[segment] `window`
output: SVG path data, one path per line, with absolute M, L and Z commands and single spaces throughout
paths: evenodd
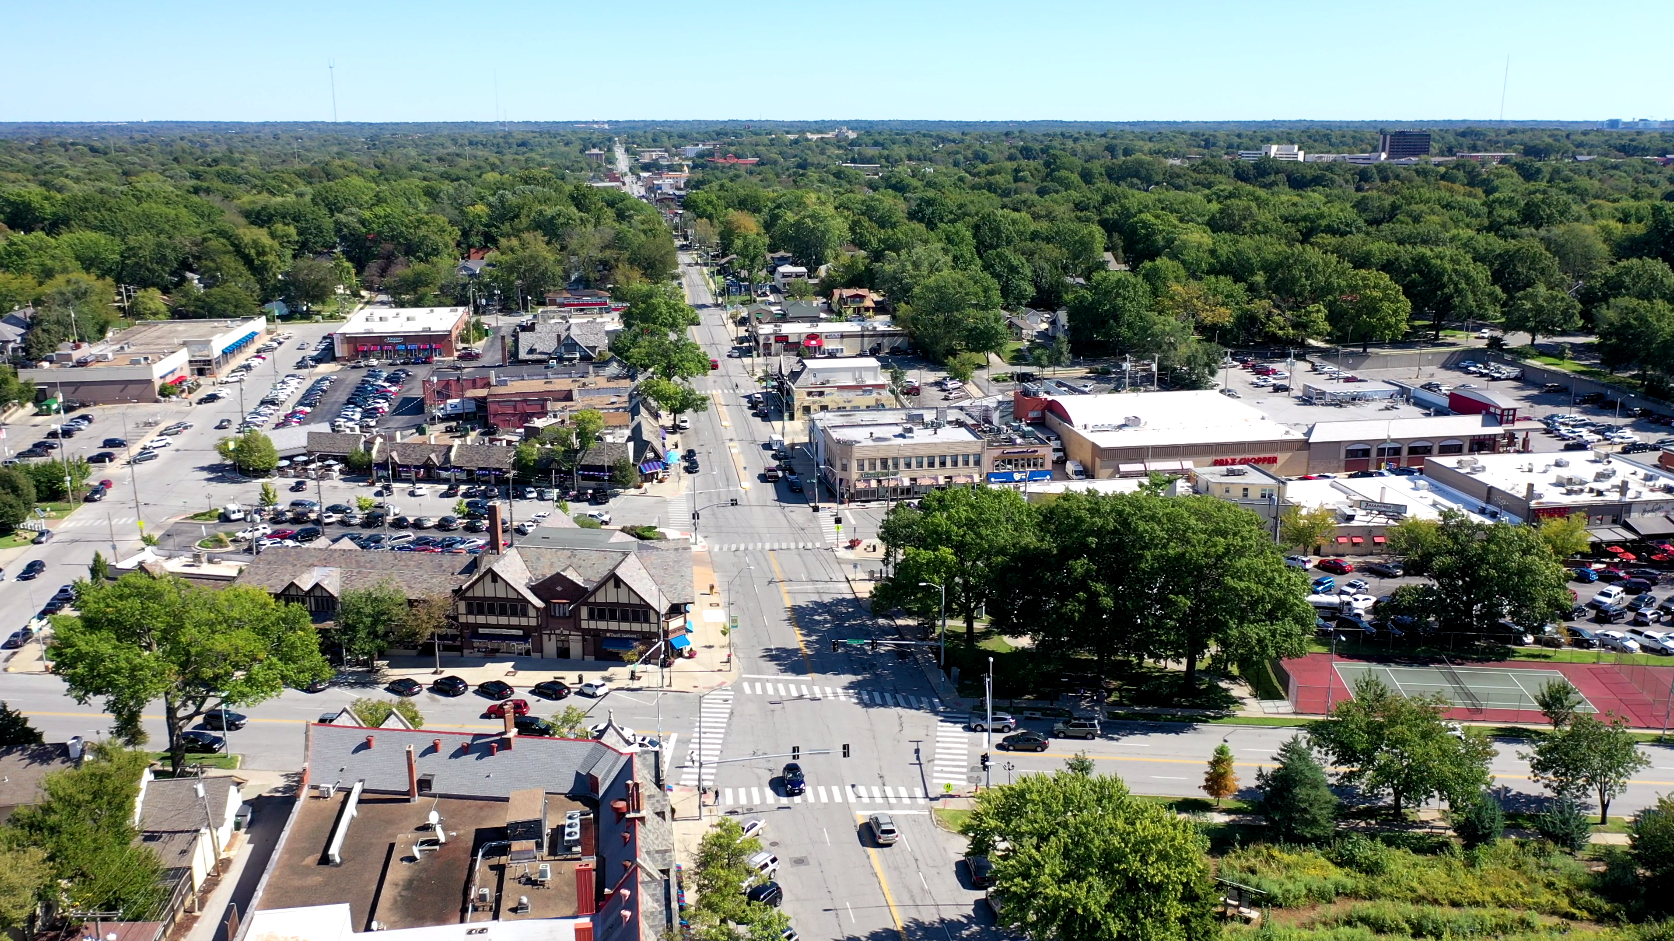
M 843 458 L 840 462 L 840 470 L 846 472 L 848 469 L 848 460 Z
M 570 604 L 554 601 L 549 604 L 549 612 L 552 616 L 561 617 L 566 617 L 570 614 L 571 606 Z
M 1260 498 L 1264 500 L 1271 499 L 1275 493 L 1272 488 L 1263 488 L 1260 492 Z
M 1434 451 L 1434 446 L 1429 442 L 1415 442 L 1407 445 L 1407 454 L 1410 456 L 1423 456 L 1432 454 Z
M 923 469 L 925 466 L 925 459 L 922 455 L 916 457 L 916 469 Z
M 1399 457 L 1402 452 L 1402 446 L 1397 443 L 1386 443 L 1380 445 L 1377 450 L 1378 456 L 1383 458 L 1394 457 Z
M 1250 494 L 1248 486 L 1242 488 L 1242 498 L 1247 499 Z
M 1445 455 L 1450 454 L 1459 454 L 1463 452 L 1463 442 L 1456 440 L 1449 440 L 1440 443 L 1437 453 Z
M 948 459 L 947 455 L 940 455 L 938 461 L 938 466 L 941 468 L 948 468 Z
M 1344 455 L 1345 459 L 1351 460 L 1358 459 L 1368 459 L 1371 455 L 1371 446 L 1364 444 L 1349 445 L 1345 450 Z

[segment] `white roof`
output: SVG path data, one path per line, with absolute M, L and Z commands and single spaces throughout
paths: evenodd
M 1622 483 L 1627 483 L 1626 500 L 1666 502 L 1674 499 L 1669 493 L 1654 488 L 1674 481 L 1674 474 L 1592 452 L 1568 452 L 1480 454 L 1431 458 L 1432 462 L 1526 500 L 1531 484 L 1535 492 L 1534 507 L 1591 504 L 1622 499 Z M 1479 473 L 1462 470 L 1459 465 L 1468 461 L 1484 469 Z
M 902 433 L 903 424 L 889 424 L 878 422 L 869 422 L 839 425 L 827 425 L 824 430 L 835 441 L 853 444 L 865 444 L 888 445 L 936 442 L 945 443 L 980 443 L 982 439 L 969 428 L 950 424 L 939 427 L 914 426 L 911 435 Z
M 464 318 L 468 316 L 468 309 L 463 307 L 397 308 L 369 307 L 357 313 L 336 332 L 349 335 L 383 335 L 396 336 L 408 333 L 448 333 Z
M 865 321 L 792 321 L 757 325 L 755 329 L 759 335 L 794 334 L 880 333 L 899 330 L 889 318 L 873 318 Z
M 1465 437 L 1497 434 L 1506 430 L 1489 415 L 1450 415 L 1428 417 L 1317 422 L 1308 432 L 1309 442 L 1356 442 L 1377 443 L 1386 440 L 1406 440 L 1416 438 L 1434 438 Z
M 798 387 L 837 384 L 882 384 L 885 380 L 878 360 L 872 357 L 816 357 L 802 360 L 803 366 L 794 381 Z
M 1286 500 L 1305 509 L 1320 507 L 1354 507 L 1366 501 L 1407 506 L 1406 517 L 1438 520 L 1442 510 L 1451 509 L 1460 511 L 1477 520 L 1485 519 L 1474 512 L 1480 503 L 1466 499 L 1421 477 L 1415 476 L 1388 475 L 1379 477 L 1294 480 L 1285 483 Z M 1371 525 L 1396 521 L 1362 510 L 1352 525 Z
M 1206 390 L 1086 395 L 1048 396 L 1049 412 L 1068 417 L 1068 423 L 1096 445 L 1104 448 L 1159 446 L 1204 443 L 1262 442 L 1280 440 L 1301 440 L 1302 434 L 1272 420 L 1255 408 L 1215 392 Z

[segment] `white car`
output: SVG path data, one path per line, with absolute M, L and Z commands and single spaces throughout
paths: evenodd
M 1377 600 L 1374 596 L 1367 594 L 1354 593 L 1352 594 L 1339 594 L 1338 599 L 1340 604 L 1350 607 L 1358 612 L 1368 610 L 1373 607 Z
M 172 445 L 172 441 L 169 437 L 159 435 L 148 442 L 146 446 L 151 450 L 155 450 L 168 447 Z
M 584 514 L 587 518 L 593 519 L 603 525 L 610 525 L 612 517 L 610 513 L 603 511 L 591 511 Z
M 267 535 L 272 531 L 270 526 L 266 524 L 258 524 L 240 531 L 236 534 L 239 539 L 250 539 L 262 537 Z
M 1674 634 L 1638 628 L 1631 628 L 1626 633 L 1627 638 L 1637 643 L 1643 652 L 1665 655 L 1674 654 Z
M 1614 585 L 1609 585 L 1600 590 L 1589 600 L 1588 605 L 1597 608 L 1607 608 L 1620 601 L 1625 596 L 1621 587 Z
M 541 511 L 532 515 L 530 519 L 537 522 L 542 521 L 551 516 L 551 511 Z
M 753 837 L 758 837 L 765 831 L 765 821 L 761 819 L 753 819 L 744 822 L 741 828 L 741 834 L 739 841 Z
M 428 490 L 425 485 L 419 484 L 411 487 L 408 492 L 408 495 L 414 497 L 424 497 L 428 495 Z
M 1636 653 L 1640 652 L 1639 644 L 1619 631 L 1600 631 L 1595 634 L 1602 648 L 1627 653 Z
M 605 695 L 609 692 L 608 682 L 602 680 L 583 683 L 576 690 L 577 694 L 593 698 L 599 698 Z

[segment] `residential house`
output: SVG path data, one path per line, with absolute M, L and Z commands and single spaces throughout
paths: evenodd
M 22 356 L 24 335 L 28 332 L 34 311 L 32 307 L 24 307 L 10 312 L 0 317 L 0 358 L 9 359 Z
M 167 873 L 189 876 L 193 894 L 201 893 L 207 877 L 218 872 L 220 859 L 230 858 L 237 814 L 243 802 L 239 779 L 229 776 L 158 779 L 148 770 L 142 780 L 135 813 L 135 826 L 140 832 L 139 841 L 157 853 Z
M 837 288 L 832 293 L 830 302 L 833 309 L 840 315 L 846 317 L 866 317 L 875 314 L 883 302 L 883 296 L 876 292 L 860 288 Z
M 78 735 L 65 743 L 13 746 L 0 748 L 0 823 L 4 822 L 17 808 L 38 803 L 45 795 L 41 788 L 42 781 L 48 774 L 77 767 L 85 753 L 82 740 Z

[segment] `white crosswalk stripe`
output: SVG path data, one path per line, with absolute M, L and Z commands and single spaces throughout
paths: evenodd
M 968 783 L 969 764 L 968 753 L 972 736 L 959 722 L 944 720 L 937 723 L 936 747 L 932 778 L 933 783 L 939 787 L 946 784 L 963 787 Z
M 715 776 L 715 762 L 720 756 L 728 723 L 731 717 L 734 697 L 732 688 L 723 688 L 705 695 L 700 701 L 700 719 L 694 730 L 686 756 L 680 780 L 681 786 L 713 785 Z
M 739 684 L 739 693 L 752 696 L 761 695 L 779 697 L 833 700 L 906 709 L 931 710 L 938 708 L 937 702 L 932 698 L 870 690 L 854 690 L 821 686 L 802 682 L 768 682 L 746 681 Z
M 721 552 L 769 551 L 812 550 L 825 548 L 821 544 L 812 542 L 800 541 L 796 542 L 719 543 L 711 544 L 710 551 Z
M 719 788 L 719 807 L 752 810 L 775 806 L 790 806 L 806 804 L 857 804 L 877 806 L 924 804 L 931 800 L 922 787 L 861 785 L 856 784 L 817 786 L 802 795 L 786 796 L 769 786 L 740 786 Z
M 79 516 L 62 522 L 58 528 L 68 528 L 102 526 L 131 524 L 135 521 L 135 517 L 113 517 L 109 518 L 93 516 Z

